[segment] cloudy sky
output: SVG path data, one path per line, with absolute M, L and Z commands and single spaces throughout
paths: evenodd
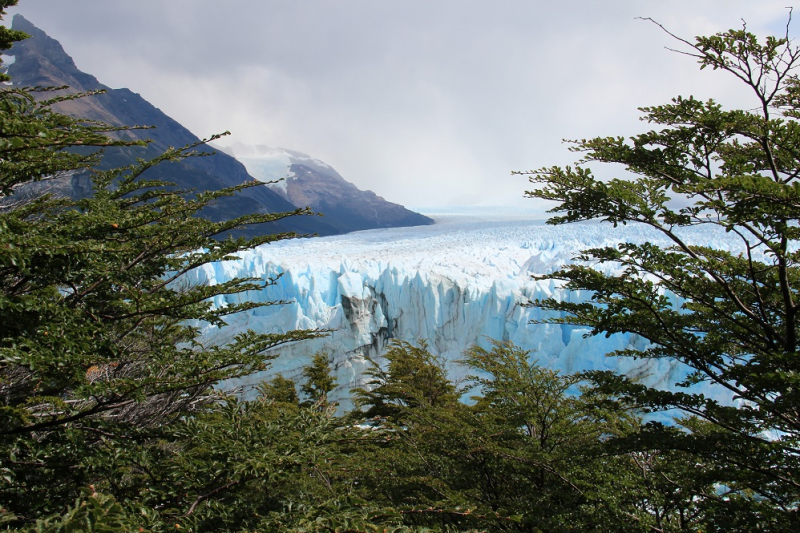
M 454 205 L 531 205 L 523 196 L 527 182 L 509 172 L 570 163 L 575 157 L 560 140 L 642 132 L 637 106 L 660 104 L 677 95 L 715 98 L 729 105 L 750 105 L 747 95 L 724 74 L 698 70 L 694 61 L 664 48 L 678 45 L 657 27 L 636 17 L 652 17 L 675 33 L 688 38 L 740 26 L 745 19 L 748 29 L 760 34 L 784 34 L 790 0 L 579 0 L 556 2 L 529 0 L 67 0 L 23 0 L 9 14 L 20 13 L 60 42 L 80 67 L 110 87 L 129 87 L 200 136 L 231 130 L 227 143 L 264 144 L 298 150 L 325 161 L 358 186 L 409 206 Z

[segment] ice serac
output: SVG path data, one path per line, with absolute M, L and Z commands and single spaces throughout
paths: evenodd
M 324 221 L 343 233 L 360 230 L 433 224 L 433 219 L 407 209 L 401 205 L 388 201 L 369 190 L 361 190 L 346 180 L 328 164 L 300 152 L 274 147 L 233 145 L 232 150 L 236 158 L 243 163 L 251 175 L 264 182 L 275 182 L 271 186 L 292 204 L 303 207 L 310 206 L 315 212 L 322 213 Z
M 686 369 L 673 361 L 606 357 L 607 352 L 628 348 L 640 349 L 646 346 L 644 339 L 629 334 L 589 337 L 584 327 L 535 323 L 552 315 L 525 303 L 550 297 L 573 301 L 586 301 L 589 293 L 564 291 L 556 281 L 536 279 L 531 275 L 550 273 L 587 247 L 613 245 L 622 241 L 666 243 L 656 232 L 635 226 L 614 228 L 606 224 L 579 224 L 552 228 L 526 214 L 520 217 L 441 216 L 433 226 L 367 231 L 348 235 L 277 243 L 242 254 L 240 261 L 208 265 L 192 274 L 196 283 L 219 283 L 236 275 L 275 279 L 274 284 L 257 293 L 227 297 L 261 301 L 284 300 L 286 305 L 266 307 L 231 317 L 228 329 L 208 328 L 205 333 L 208 342 L 220 342 L 247 328 L 271 333 L 296 328 L 318 328 L 331 330 L 328 336 L 282 348 L 270 371 L 245 379 L 245 384 L 258 382 L 277 372 L 294 379 L 316 351 L 326 351 L 332 356 L 339 385 L 337 396 L 344 399 L 350 388 L 360 384 L 368 358 L 378 358 L 390 339 L 425 340 L 430 348 L 449 359 L 454 377 L 463 377 L 465 371 L 456 362 L 466 348 L 474 344 L 487 347 L 493 339 L 510 341 L 531 351 L 542 365 L 568 373 L 590 369 L 616 370 L 655 386 L 671 387 L 686 376 Z M 722 235 L 697 230 L 684 235 L 688 243 L 710 243 L 731 249 L 735 244 Z M 708 390 L 708 394 L 725 399 L 718 391 Z M 217 306 L 233 300 L 218 299 Z

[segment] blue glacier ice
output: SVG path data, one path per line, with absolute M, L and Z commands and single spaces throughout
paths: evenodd
M 588 328 L 530 323 L 551 316 L 540 308 L 521 306 L 528 301 L 550 297 L 573 301 L 586 301 L 588 293 L 564 291 L 555 280 L 535 280 L 532 275 L 549 273 L 572 260 L 581 249 L 624 242 L 668 243 L 656 230 L 637 225 L 614 227 L 605 223 L 584 223 L 553 227 L 546 225 L 542 213 L 520 211 L 452 209 L 426 212 L 437 221 L 433 226 L 372 230 L 330 237 L 281 241 L 240 254 L 240 260 L 207 265 L 191 273 L 190 283 L 221 283 L 236 276 L 278 279 L 262 291 L 217 298 L 214 305 L 223 306 L 242 299 L 287 302 L 230 316 L 227 328 L 206 327 L 202 332 L 207 342 L 224 342 L 245 329 L 268 332 L 316 328 L 330 330 L 329 336 L 282 347 L 269 370 L 244 379 L 239 385 L 253 385 L 278 372 L 298 380 L 301 369 L 316 351 L 330 353 L 339 386 L 333 398 L 344 399 L 351 388 L 361 384 L 368 357 L 377 358 L 392 338 L 413 341 L 423 338 L 431 349 L 447 357 L 453 378 L 463 377 L 465 370 L 455 362 L 466 348 L 474 344 L 487 347 L 491 339 L 508 340 L 530 351 L 540 364 L 567 373 L 590 369 L 606 369 L 621 372 L 654 386 L 671 388 L 686 375 L 686 368 L 673 361 L 606 357 L 614 349 L 646 347 L 646 340 L 630 334 L 587 337 Z M 709 229 L 695 229 L 683 235 L 688 242 L 735 250 L 738 244 L 731 236 Z M 707 389 L 706 394 L 729 402 L 724 391 Z M 614 272 L 614 265 L 601 266 L 607 272 Z

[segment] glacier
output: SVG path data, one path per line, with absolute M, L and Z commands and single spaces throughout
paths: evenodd
M 391 339 L 426 342 L 431 350 L 445 356 L 453 379 L 462 379 L 467 371 L 457 363 L 464 350 L 474 344 L 489 348 L 492 339 L 510 341 L 525 349 L 543 366 L 566 373 L 588 370 L 614 370 L 653 386 L 671 388 L 685 377 L 688 369 L 674 361 L 605 356 L 612 351 L 625 348 L 644 349 L 647 341 L 632 334 L 588 337 L 588 327 L 531 323 L 554 315 L 524 303 L 549 297 L 570 301 L 586 301 L 589 293 L 563 290 L 558 281 L 535 279 L 535 275 L 549 273 L 570 262 L 583 249 L 627 242 L 669 244 L 656 230 L 640 225 L 618 226 L 597 222 L 553 226 L 545 225 L 545 213 L 533 210 L 431 208 L 420 210 L 437 221 L 431 226 L 371 230 L 330 237 L 297 239 L 269 244 L 239 254 L 239 260 L 209 264 L 190 272 L 189 283 L 218 284 L 237 276 L 276 280 L 258 292 L 216 297 L 216 307 L 244 300 L 285 302 L 230 316 L 225 328 L 206 326 L 201 332 L 206 343 L 223 343 L 245 329 L 275 333 L 293 329 L 324 329 L 330 332 L 327 336 L 280 347 L 270 369 L 231 383 L 245 390 L 277 373 L 301 382 L 301 370 L 316 352 L 324 351 L 330 355 L 338 386 L 331 397 L 346 404 L 349 389 L 362 385 L 369 358 L 378 358 Z M 686 230 L 683 237 L 689 244 L 708 244 L 735 251 L 740 244 L 730 235 L 708 228 Z M 731 400 L 725 391 L 710 388 L 703 393 L 726 402 Z M 614 272 L 614 265 L 601 265 L 605 272 Z

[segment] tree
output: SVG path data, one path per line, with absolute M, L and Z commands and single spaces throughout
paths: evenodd
M 467 378 L 477 394 L 470 405 L 461 402 L 439 359 L 422 347 L 396 341 L 387 354 L 388 368 L 373 370 L 372 390 L 357 390 L 358 400 L 367 410 L 356 415 L 371 422 L 358 447 L 352 451 L 355 464 L 371 465 L 359 470 L 354 493 L 376 505 L 397 509 L 407 524 L 436 530 L 541 531 L 682 531 L 697 526 L 699 516 L 693 498 L 700 491 L 714 489 L 692 479 L 696 472 L 678 454 L 642 453 L 611 449 L 604 443 L 613 436 L 624 437 L 637 430 L 640 420 L 626 405 L 594 389 L 580 376 L 565 375 L 540 367 L 528 352 L 507 343 L 495 342 L 489 351 L 476 346 L 468 350 L 460 362 L 476 374 Z M 672 482 L 680 483 L 680 492 Z
M 580 375 L 565 375 L 539 366 L 530 353 L 511 344 L 495 341 L 491 350 L 474 347 L 466 352 L 463 362 L 479 374 L 469 379 L 481 390 L 474 408 L 480 420 L 482 435 L 471 454 L 482 451 L 485 459 L 471 468 L 485 470 L 480 481 L 485 499 L 497 508 L 513 509 L 525 527 L 541 530 L 592 531 L 685 531 L 698 524 L 694 498 L 699 491 L 712 489 L 701 482 L 692 481 L 696 471 L 684 464 L 678 454 L 632 452 L 624 449 L 611 449 L 607 444 L 611 438 L 620 439 L 632 434 L 639 426 L 640 418 L 628 405 L 604 394 Z M 666 479 L 681 483 L 679 492 Z
M 381 356 L 388 363 L 384 369 L 377 361 L 371 361 L 371 366 L 364 374 L 370 378 L 365 388 L 358 388 L 353 390 L 356 406 L 366 407 L 365 416 L 372 417 L 392 418 L 394 422 L 399 423 L 405 409 L 418 407 L 422 405 L 437 406 L 454 403 L 458 400 L 457 387 L 448 379 L 444 359 L 428 351 L 425 341 L 419 341 L 419 347 L 405 341 L 393 340 L 389 350 Z
M 332 375 L 332 370 L 330 366 L 330 358 L 327 353 L 320 352 L 314 355 L 310 364 L 304 367 L 301 374 L 306 378 L 306 382 L 301 386 L 301 391 L 307 396 L 307 400 L 302 404 L 306 406 L 316 405 L 321 409 L 327 408 L 328 402 L 328 394 L 336 387 L 336 380 Z
M 482 496 L 483 479 L 488 476 L 494 479 L 499 473 L 493 468 L 482 463 L 485 442 L 480 442 L 490 431 L 475 414 L 472 408 L 458 401 L 461 392 L 448 376 L 443 358 L 431 353 L 422 340 L 417 345 L 395 340 L 380 362 L 374 361 L 366 374 L 371 378 L 364 387 L 353 390 L 356 405 L 364 411 L 355 411 L 351 416 L 364 424 L 371 439 L 364 442 L 358 451 L 369 459 L 360 461 L 372 465 L 358 476 L 358 494 L 377 504 L 400 509 L 406 524 L 438 531 L 505 530 L 504 526 L 516 524 L 515 517 L 507 516 L 511 510 L 492 508 Z
M 49 96 L 47 90 L 6 87 L 0 90 L 0 501 L 8 519 L 13 512 L 19 525 L 65 511 L 89 484 L 122 500 L 141 493 L 149 476 L 142 466 L 181 444 L 173 426 L 204 411 L 218 409 L 225 392 L 213 388 L 220 380 L 247 375 L 265 368 L 269 361 L 264 351 L 315 335 L 304 330 L 277 334 L 242 333 L 227 345 L 210 345 L 197 337 L 201 323 L 223 327 L 225 316 L 257 306 L 229 301 L 225 307 L 213 307 L 211 299 L 260 289 L 271 280 L 239 279 L 216 285 L 190 286 L 184 274 L 210 262 L 236 258 L 237 252 L 292 235 L 265 235 L 252 240 L 217 237 L 243 225 L 268 223 L 298 213 L 257 214 L 217 223 L 195 216 L 204 206 L 254 184 L 197 194 L 171 189 L 166 182 L 147 179 L 154 166 L 194 156 L 199 145 L 169 150 L 159 157 L 123 168 L 93 173 L 94 196 L 77 201 L 45 195 L 30 198 L 16 194 L 25 186 L 63 172 L 89 172 L 103 156 L 96 148 L 129 144 L 108 135 L 121 129 L 52 112 L 51 104 L 92 95 Z M 0 48 L 24 36 L 3 28 L 0 32 Z
M 592 326 L 592 334 L 634 333 L 651 341 L 644 351 L 621 350 L 610 355 L 676 359 L 694 370 L 683 386 L 700 384 L 729 391 L 736 403 L 720 403 L 691 388 L 678 392 L 655 390 L 614 374 L 592 373 L 606 392 L 619 395 L 649 411 L 677 409 L 689 416 L 670 426 L 651 423 L 626 441 L 633 450 L 683 450 L 707 467 L 701 474 L 718 489 L 698 499 L 712 527 L 727 530 L 796 530 L 800 525 L 800 358 L 798 351 L 800 257 L 797 245 L 800 225 L 800 80 L 795 73 L 800 53 L 789 39 L 787 35 L 759 40 L 744 27 L 690 41 L 672 35 L 703 68 L 726 73 L 748 88 L 754 99 L 752 108 L 728 110 L 716 102 L 678 96 L 666 105 L 642 108 L 643 119 L 657 129 L 629 138 L 603 137 L 573 142 L 573 150 L 584 155 L 575 167 L 550 167 L 524 173 L 536 187 L 527 195 L 557 202 L 550 225 L 597 219 L 616 225 L 634 223 L 651 226 L 671 242 L 671 247 L 631 243 L 583 251 L 577 262 L 548 277 L 564 281 L 567 289 L 593 291 L 590 303 L 559 302 L 551 299 L 537 304 L 569 315 L 552 322 Z M 740 249 L 731 251 L 687 243 L 687 228 L 704 228 L 712 243 L 714 234 L 736 235 Z M 604 182 L 594 177 L 589 166 L 595 163 L 620 164 L 632 175 Z M 597 263 L 616 263 L 623 268 L 621 275 L 604 275 L 591 265 Z
M 263 382 L 257 387 L 261 398 L 267 401 L 285 403 L 293 405 L 299 405 L 299 399 L 294 381 L 286 378 L 280 373 L 268 382 Z
M 0 50 L 6 50 L 10 48 L 14 42 L 22 40 L 28 36 L 22 32 L 10 29 L 4 26 L 0 26 Z M 0 19 L 6 15 L 6 8 L 16 6 L 19 0 L 0 0 Z M 0 82 L 9 81 L 10 77 L 4 73 L 0 73 Z M 0 59 L 0 66 L 2 66 L 2 59 Z

